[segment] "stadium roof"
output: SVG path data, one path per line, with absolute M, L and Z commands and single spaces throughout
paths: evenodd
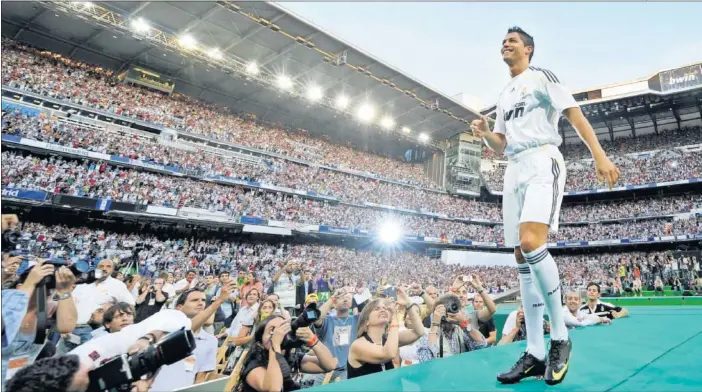
M 609 137 L 634 136 L 655 132 L 659 133 L 659 129 L 677 128 L 689 122 L 699 123 L 702 118 L 702 62 L 659 71 L 638 79 L 575 91 L 573 95 L 592 124 L 597 134 Z M 580 142 L 574 129 L 566 122 L 561 122 L 561 132 L 567 142 Z M 496 104 L 482 110 L 481 113 L 495 118 Z
M 123 71 L 133 64 L 161 73 L 176 83 L 176 92 L 227 105 L 237 111 L 252 113 L 265 120 L 305 129 L 315 133 L 355 138 L 369 145 L 377 141 L 388 141 L 409 138 L 414 142 L 420 133 L 426 133 L 434 140 L 441 140 L 465 129 L 477 114 L 450 97 L 427 86 L 391 66 L 313 25 L 275 4 L 262 2 L 193 2 L 171 1 L 70 3 L 56 1 L 2 2 L 2 30 L 4 35 L 84 61 Z M 373 125 L 386 115 L 395 120 L 394 137 L 376 127 L 369 130 L 352 115 L 345 115 L 334 108 L 335 99 L 341 93 L 350 99 L 348 113 L 353 114 L 363 102 L 371 103 L 376 113 Z M 290 93 L 274 87 L 275 77 L 285 74 L 297 84 L 298 95 L 290 100 Z M 314 103 L 306 96 L 303 86 L 318 86 L 327 98 Z M 261 72 L 253 77 L 248 67 L 251 62 L 256 63 Z M 177 40 L 187 35 L 190 42 Z

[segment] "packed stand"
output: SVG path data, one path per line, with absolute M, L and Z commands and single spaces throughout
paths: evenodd
M 250 116 L 236 116 L 224 108 L 202 102 L 177 94 L 170 96 L 135 86 L 119 83 L 112 71 L 65 58 L 47 51 L 43 51 L 3 38 L 2 42 L 3 62 L 3 84 L 16 88 L 91 107 L 152 123 L 217 139 L 334 167 L 351 169 L 414 185 L 435 189 L 440 189 L 426 177 L 420 167 L 354 149 L 348 146 L 333 144 L 327 140 L 307 136 L 304 131 L 285 131 L 281 125 L 263 126 Z
M 616 186 L 652 184 L 669 181 L 693 179 L 702 177 L 702 154 L 693 152 L 691 153 L 684 153 L 675 158 L 656 156 L 644 159 L 618 160 L 617 165 L 621 172 L 621 176 Z M 565 191 L 574 191 L 598 189 L 606 188 L 605 184 L 600 183 L 597 179 L 592 162 L 581 161 L 581 168 L 569 167 L 567 173 Z M 492 171 L 482 170 L 482 175 L 491 191 L 502 191 L 506 165 L 497 165 Z
M 467 217 L 497 221 L 501 220 L 501 210 L 494 204 L 477 202 L 391 184 L 365 180 L 358 177 L 297 164 L 277 159 L 269 159 L 267 164 L 256 166 L 243 163 L 203 151 L 191 152 L 160 144 L 149 137 L 108 132 L 99 133 L 94 130 L 41 117 L 31 118 L 18 111 L 5 113 L 3 133 L 103 153 L 183 168 L 187 172 L 200 175 L 220 175 L 298 189 L 313 190 L 319 193 L 334 195 L 347 202 L 358 203 L 369 202 L 414 208 L 426 212 L 436 212 L 457 217 Z M 573 205 L 563 208 L 562 222 L 587 221 L 667 214 L 688 211 L 695 207 L 694 198 L 671 197 L 662 199 L 652 199 L 642 203 L 631 202 L 593 203 L 586 205 Z M 358 215 L 351 215 L 349 221 L 358 222 Z M 360 222 L 353 226 L 364 226 Z
M 365 202 L 388 205 L 458 217 L 482 215 L 491 220 L 499 219 L 499 210 L 493 205 L 454 197 L 444 194 L 374 180 L 272 158 L 257 166 L 250 165 L 200 150 L 192 152 L 160 144 L 148 137 L 97 131 L 42 117 L 31 118 L 16 110 L 7 112 L 3 120 L 3 133 L 103 153 L 181 167 L 187 172 L 196 175 L 218 175 L 260 182 L 267 184 L 315 192 L 333 196 L 347 202 L 361 204 Z
M 479 241 L 501 242 L 503 234 L 501 227 L 472 224 L 416 216 L 385 213 L 374 214 L 374 210 L 340 205 L 331 207 L 327 202 L 301 198 L 280 193 L 253 191 L 183 178 L 114 167 L 99 162 L 70 160 L 55 157 L 45 158 L 30 155 L 26 156 L 3 152 L 2 184 L 9 187 L 43 191 L 95 198 L 103 198 L 139 204 L 178 207 L 192 207 L 220 211 L 235 216 L 255 216 L 267 219 L 304 223 L 353 227 L 374 231 L 382 220 L 394 219 L 404 226 L 404 231 L 427 236 L 469 239 Z M 562 226 L 558 233 L 551 236 L 552 241 L 574 241 L 689 234 L 695 234 L 700 230 L 694 220 L 678 220 L 671 222 L 658 219 L 635 222 L 625 222 L 609 224 L 593 224 L 581 226 Z
M 671 148 L 698 144 L 702 144 L 702 127 L 698 126 L 686 126 L 678 129 L 663 131 L 659 134 L 654 133 L 632 137 L 628 136 L 615 138 L 613 142 L 608 139 L 601 139 L 600 143 L 606 152 L 608 156 L 614 156 L 640 152 Z M 567 144 L 564 155 L 567 160 L 587 159 L 591 158 L 591 154 L 588 148 L 582 143 Z

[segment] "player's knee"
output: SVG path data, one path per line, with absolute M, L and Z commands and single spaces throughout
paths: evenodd
M 520 237 L 520 245 L 522 253 L 528 253 L 532 252 L 540 247 L 545 244 L 545 240 L 538 235 L 529 231 L 525 231 Z
M 522 264 L 526 263 L 526 260 L 523 255 L 521 248 L 517 247 L 515 248 L 514 249 L 514 253 L 516 260 L 518 264 Z

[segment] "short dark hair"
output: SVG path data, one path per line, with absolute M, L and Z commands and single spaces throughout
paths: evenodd
M 227 274 L 225 275 L 230 275 L 231 277 L 231 273 L 230 272 L 225 270 L 226 271 L 221 271 L 218 276 L 220 279 L 223 275 Z
M 533 49 L 529 56 L 529 63 L 532 59 L 535 51 L 535 46 L 534 39 L 531 35 L 526 32 L 521 28 L 517 26 L 509 27 L 507 34 L 514 33 L 518 34 L 522 40 L 525 46 L 531 46 Z
M 130 304 L 125 302 L 120 302 L 113 305 L 104 312 L 103 319 L 103 325 L 107 325 L 113 321 L 117 313 L 124 313 L 134 315 L 135 313 L 134 307 Z
M 197 288 L 193 288 L 185 291 L 179 296 L 176 302 L 175 306 L 181 306 L 185 304 L 189 295 L 194 292 L 203 292 L 203 291 Z
M 72 383 L 75 375 L 80 367 L 80 358 L 76 355 L 66 355 L 55 357 L 43 358 L 21 369 L 5 384 L 8 391 L 17 392 L 32 392 L 36 391 L 55 392 L 64 392 L 68 390 Z
M 191 269 L 187 271 L 186 275 L 192 273 L 197 275 L 198 271 L 195 269 Z
M 593 286 L 597 288 L 597 292 L 599 293 L 601 292 L 600 285 L 594 282 L 589 282 L 586 287 L 586 289 L 588 289 Z

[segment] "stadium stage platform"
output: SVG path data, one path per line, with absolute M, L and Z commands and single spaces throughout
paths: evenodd
M 515 385 L 502 386 L 496 382 L 495 375 L 511 366 L 525 348 L 526 341 L 505 345 L 343 382 L 306 389 L 312 392 L 379 392 L 400 391 L 404 392 L 435 391 L 612 391 L 702 391 L 702 374 L 699 370 L 699 349 L 702 345 L 702 306 L 661 306 L 628 307 L 631 317 L 617 320 L 611 325 L 585 328 L 570 331 L 574 346 L 571 362 L 571 368 L 564 383 L 550 388 L 542 380 L 528 380 Z M 221 392 L 228 379 L 220 379 L 181 390 L 191 392 Z
M 584 391 L 702 391 L 702 373 L 699 369 L 699 349 L 702 345 L 702 306 L 629 307 L 631 317 L 614 321 L 613 325 L 589 327 L 571 331 L 574 349 L 571 359 L 571 368 L 564 383 L 554 387 L 549 387 L 541 380 L 531 380 L 509 386 L 500 385 L 495 379 L 496 373 L 508 369 L 526 347 L 526 341 L 492 348 L 339 383 L 316 387 L 308 390 L 316 392 L 393 391 L 537 391 L 545 390 Z

